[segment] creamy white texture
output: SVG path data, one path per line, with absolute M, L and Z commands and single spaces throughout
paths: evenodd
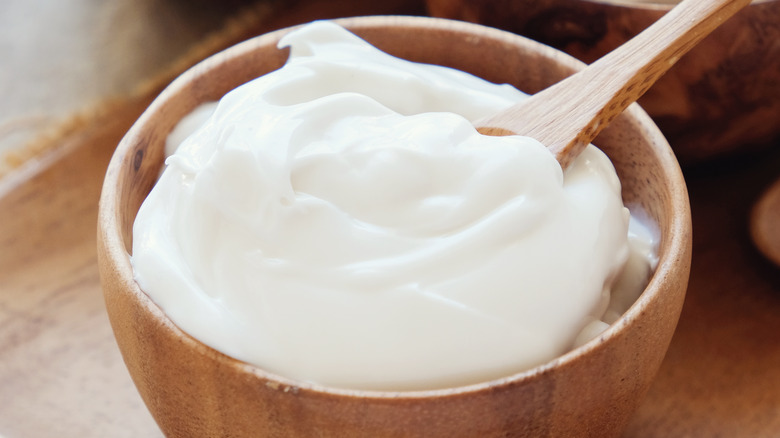
M 607 327 L 600 319 L 610 306 L 610 287 L 629 257 L 629 214 L 622 204 L 619 181 L 608 158 L 591 145 L 564 175 L 554 157 L 537 141 L 523 137 L 488 137 L 477 134 L 470 121 L 507 107 L 525 96 L 510 86 L 492 84 L 459 71 L 404 61 L 384 54 L 331 22 L 317 22 L 286 35 L 279 45 L 292 47 L 286 66 L 229 92 L 216 107 L 204 107 L 186 123 L 199 128 L 180 127 L 168 140 L 181 143 L 135 219 L 132 262 L 138 283 L 180 328 L 219 351 L 284 376 L 342 388 L 393 390 L 429 389 L 474 383 L 510 374 L 547 362 Z M 637 270 L 624 275 L 633 286 L 623 293 L 629 305 L 644 286 L 650 267 L 646 256 L 638 255 Z M 636 253 L 653 245 L 648 239 L 637 238 Z M 626 309 L 622 305 L 609 311 L 617 315 Z

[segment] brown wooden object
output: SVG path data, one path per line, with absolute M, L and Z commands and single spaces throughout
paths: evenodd
M 152 186 L 162 165 L 163 140 L 178 120 L 203 101 L 216 99 L 237 85 L 281 66 L 287 54 L 275 48 L 280 31 L 249 41 L 213 57 L 181 76 L 154 101 L 119 145 L 106 174 L 98 218 L 98 261 L 109 317 L 124 359 L 142 398 L 164 432 L 170 436 L 302 436 L 365 437 L 406 436 L 439 437 L 542 436 L 615 436 L 624 428 L 649 387 L 668 346 L 680 312 L 687 283 L 691 252 L 690 214 L 686 189 L 679 167 L 669 147 L 648 117 L 635 104 L 619 117 L 594 141 L 612 158 L 622 182 L 626 205 L 644 212 L 660 231 L 658 268 L 640 299 L 617 323 L 592 342 L 541 367 L 490 382 L 454 389 L 403 393 L 343 390 L 290 380 L 220 354 L 179 330 L 134 282 L 128 258 L 132 239 L 131 227 L 139 205 Z M 509 82 L 533 94 L 583 67 L 570 57 L 518 36 L 463 23 L 406 17 L 370 17 L 345 20 L 341 23 L 380 48 L 401 57 L 455 67 L 497 82 Z

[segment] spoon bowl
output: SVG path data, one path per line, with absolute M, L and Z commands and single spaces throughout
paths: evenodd
M 290 379 L 220 354 L 179 329 L 135 283 L 129 257 L 132 246 L 132 225 L 140 205 L 154 184 L 163 164 L 165 138 L 178 121 L 201 103 L 216 100 L 235 87 L 283 65 L 288 51 L 275 48 L 285 29 L 247 41 L 210 58 L 185 73 L 161 93 L 121 141 L 108 168 L 101 197 L 98 224 L 98 261 L 108 314 L 122 355 L 139 393 L 166 436 L 399 437 L 618 436 L 649 387 L 667 349 L 680 314 L 690 269 L 691 245 L 690 212 L 684 179 L 670 147 L 645 113 L 633 104 L 594 140 L 612 160 L 621 179 L 624 202 L 635 213 L 644 216 L 658 236 L 658 264 L 642 295 L 620 319 L 594 340 L 539 367 L 473 385 L 435 390 L 406 392 L 345 390 Z M 581 69 L 583 65 L 567 55 L 519 36 L 473 24 L 418 17 L 363 17 L 336 21 L 383 51 L 409 60 L 439 64 L 470 72 L 493 82 L 508 82 L 529 93 L 537 92 Z

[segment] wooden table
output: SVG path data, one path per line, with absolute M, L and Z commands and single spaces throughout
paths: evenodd
M 0 180 L 0 437 L 152 437 L 161 435 L 134 388 L 114 342 L 105 312 L 96 268 L 95 235 L 97 201 L 104 170 L 116 143 L 169 78 L 165 77 L 145 90 L 108 106 L 74 130 L 57 139 L 56 144 L 34 164 Z M 677 332 L 654 386 L 628 428 L 625 437 L 780 437 L 780 269 L 761 258 L 748 239 L 747 220 L 750 207 L 763 188 L 780 175 L 780 144 L 759 154 L 686 169 L 694 218 L 694 258 L 689 290 Z M 320 16 L 346 15 L 360 6 L 346 4 L 341 11 L 319 2 L 309 2 L 298 10 L 284 10 L 257 23 L 253 31 L 276 27 Z M 414 10 L 410 2 L 384 5 L 397 11 Z M 224 44 L 249 36 L 238 31 L 220 42 Z
M 656 380 L 645 402 L 631 424 L 628 436 L 647 437 L 780 437 L 780 268 L 767 262 L 753 246 L 749 236 L 749 214 L 753 204 L 765 188 L 780 175 L 780 143 L 771 150 L 750 156 L 723 161 L 685 170 L 692 207 L 694 237 L 692 271 L 684 308 L 670 348 Z

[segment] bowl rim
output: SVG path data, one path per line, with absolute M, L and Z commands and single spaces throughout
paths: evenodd
M 593 352 L 620 335 L 622 331 L 644 312 L 649 303 L 661 292 L 664 281 L 673 274 L 675 265 L 686 253 L 690 254 L 690 240 L 679 237 L 690 236 L 691 226 L 689 200 L 682 172 L 670 146 L 650 117 L 635 102 L 626 111 L 650 137 L 663 140 L 654 149 L 661 169 L 665 170 L 671 189 L 669 194 L 671 210 L 675 212 L 667 227 L 669 231 L 657 244 L 666 250 L 659 256 L 657 266 L 640 296 L 623 315 L 595 338 L 541 365 L 503 377 L 482 382 L 446 388 L 403 391 L 346 389 L 285 377 L 226 355 L 199 341 L 173 323 L 162 310 L 135 282 L 122 231 L 119 209 L 121 194 L 119 179 L 124 166 L 132 165 L 131 147 L 144 128 L 160 111 L 166 101 L 177 98 L 181 89 L 192 79 L 203 75 L 219 64 L 242 57 L 258 46 L 274 43 L 284 34 L 304 24 L 277 30 L 257 36 L 212 55 L 190 68 L 167 86 L 141 115 L 119 143 L 108 165 L 99 201 L 98 222 L 98 243 L 106 251 L 99 251 L 99 261 L 118 274 L 119 282 L 156 320 L 179 336 L 183 342 L 203 356 L 208 356 L 231 367 L 241 374 L 251 375 L 270 385 L 308 391 L 325 396 L 345 396 L 363 399 L 400 400 L 449 397 L 458 397 L 521 383 L 546 374 L 555 369 L 571 365 L 577 358 Z M 399 29 L 420 28 L 468 33 L 473 33 L 514 44 L 531 47 L 565 66 L 577 69 L 584 67 L 583 63 L 568 55 L 543 44 L 509 32 L 477 24 L 435 17 L 386 15 L 353 17 L 330 20 L 352 31 L 363 28 L 392 27 Z

